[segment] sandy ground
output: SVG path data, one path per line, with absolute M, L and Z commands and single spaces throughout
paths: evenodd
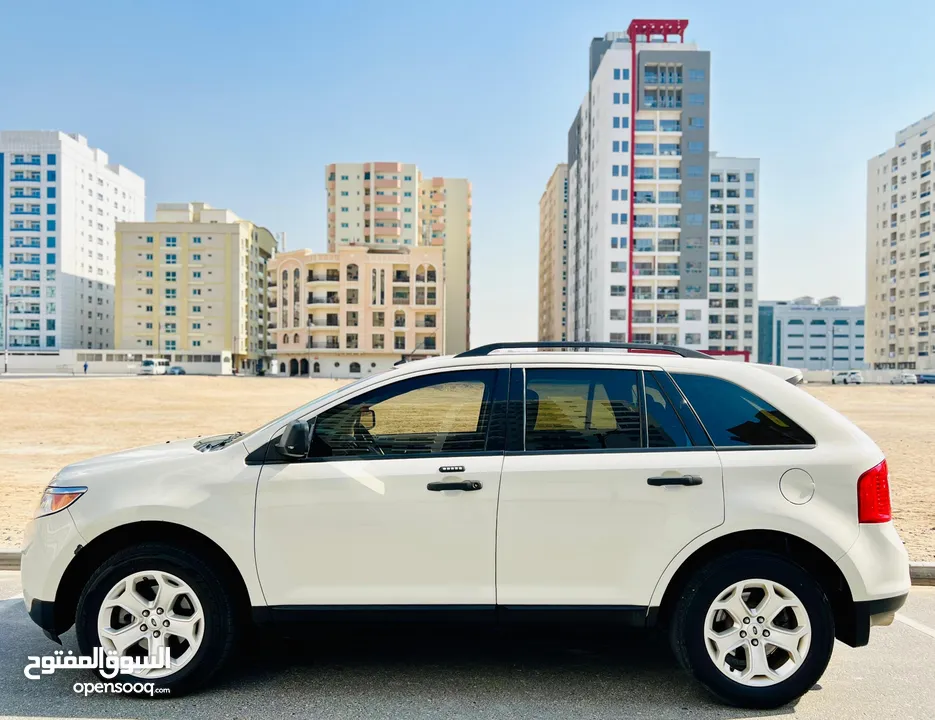
M 58 469 L 71 462 L 121 449 L 185 437 L 239 430 L 247 431 L 340 385 L 342 381 L 185 376 L 181 377 L 36 379 L 1 379 L 0 389 L 0 547 L 15 547 L 21 542 L 22 530 L 36 504 L 42 489 Z M 881 446 L 888 459 L 896 524 L 914 560 L 935 560 L 935 478 L 929 465 L 935 450 L 935 386 L 809 386 L 807 390 L 851 418 Z

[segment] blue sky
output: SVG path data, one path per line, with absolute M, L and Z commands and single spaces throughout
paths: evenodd
M 337 161 L 395 160 L 418 163 L 426 174 L 469 178 L 474 186 L 472 342 L 536 337 L 538 200 L 554 165 L 566 157 L 566 131 L 586 90 L 590 38 L 627 27 L 632 17 L 682 17 L 690 20 L 686 39 L 712 52 L 712 150 L 761 157 L 761 300 L 836 293 L 851 304 L 864 300 L 866 161 L 892 144 L 894 132 L 935 110 L 935 63 L 928 24 L 929 3 L 903 2 L 896 13 L 888 3 L 812 2 L 566 2 L 320 2 L 88 2 L 55 5 L 0 0 L 0 22 L 8 29 L 0 71 L 0 128 L 77 131 L 147 180 L 147 213 L 159 202 L 202 200 L 287 234 L 289 247 L 325 247 L 324 165 Z

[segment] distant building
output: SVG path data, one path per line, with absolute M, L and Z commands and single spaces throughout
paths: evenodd
M 805 296 L 789 301 L 759 301 L 758 362 L 786 366 L 807 370 L 840 370 L 865 368 L 865 306 L 842 306 L 838 297 L 833 296 L 816 301 L 811 297 Z
M 933 158 L 933 137 L 935 133 L 935 112 L 896 133 L 894 147 L 869 160 L 867 174 L 867 281 L 868 361 L 876 369 L 933 369 L 935 365 L 930 339 L 931 281 Z
M 331 253 L 343 246 L 369 246 L 387 248 L 438 246 L 444 249 L 446 347 L 449 354 L 468 349 L 470 341 L 470 287 L 472 190 L 468 180 L 438 177 L 424 178 L 416 165 L 392 162 L 337 163 L 326 166 L 326 183 L 328 210 L 328 249 Z
M 566 341 L 567 305 L 568 182 L 568 164 L 558 164 L 548 182 L 539 204 L 539 316 L 538 337 L 539 341 Z
M 6 336 L 11 352 L 56 353 L 63 349 L 108 349 L 114 347 L 115 222 L 143 220 L 145 204 L 145 181 L 125 167 L 112 163 L 104 151 L 89 146 L 85 136 L 54 131 L 1 131 L 0 136 L 0 291 L 8 300 L 8 334 L 0 311 L 0 348 Z
M 242 219 L 229 210 L 213 208 L 205 203 L 165 203 L 157 205 L 155 222 L 117 223 L 116 347 L 124 351 L 155 352 L 180 363 L 179 355 L 229 355 L 232 368 L 239 372 L 254 372 L 264 367 L 269 355 L 266 345 L 267 263 L 275 252 L 277 242 L 269 230 Z
M 611 32 L 590 41 L 588 88 L 567 135 L 568 201 L 567 334 L 570 340 L 621 341 L 682 345 L 718 353 L 743 353 L 756 358 L 757 253 L 759 182 L 759 159 L 721 156 L 711 151 L 711 53 L 683 40 L 688 20 L 636 20 L 623 32 Z
M 446 347 L 443 248 L 438 246 L 384 247 L 378 246 L 342 245 L 327 253 L 299 250 L 277 254 L 269 264 L 269 337 L 275 372 L 291 376 L 334 377 L 358 377 L 391 368 L 398 360 L 451 353 Z

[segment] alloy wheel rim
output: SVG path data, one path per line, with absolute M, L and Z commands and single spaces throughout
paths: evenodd
M 106 595 L 98 615 L 98 630 L 99 642 L 105 652 L 155 663 L 159 660 L 160 649 L 164 647 L 170 661 L 170 668 L 143 668 L 130 672 L 132 676 L 155 679 L 172 675 L 190 663 L 200 647 L 204 637 L 204 611 L 198 596 L 190 586 L 175 575 L 162 571 L 144 571 L 134 573 L 117 582 Z
M 766 579 L 748 579 L 733 584 L 719 593 L 708 609 L 704 626 L 704 641 L 710 659 L 723 674 L 740 684 L 753 687 L 767 687 L 784 681 L 801 667 L 808 653 L 812 635 L 810 620 L 804 605 L 794 593 L 781 584 Z

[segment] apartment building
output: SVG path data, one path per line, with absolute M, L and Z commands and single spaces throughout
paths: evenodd
M 446 296 L 445 344 L 451 354 L 466 350 L 470 344 L 470 288 L 472 191 L 468 180 L 438 177 L 425 178 L 416 165 L 392 162 L 336 163 L 327 166 L 325 172 L 328 209 L 328 249 L 331 253 L 344 246 L 404 247 L 435 246 L 443 248 L 444 292 Z
M 723 157 L 713 152 L 709 156 L 708 282 L 707 290 L 708 318 L 707 338 L 700 338 L 710 352 L 744 352 L 749 360 L 757 360 L 758 316 L 758 294 L 759 180 L 760 176 L 759 159 L 753 158 Z M 699 337 L 686 335 L 686 340 L 698 341 Z
M 589 88 L 568 133 L 569 211 L 568 289 L 568 336 L 576 340 L 625 341 L 687 345 L 714 351 L 755 354 L 756 299 L 755 266 L 746 264 L 745 236 L 756 237 L 756 193 L 758 160 L 719 157 L 710 150 L 710 53 L 683 41 L 687 20 L 633 20 L 626 33 L 609 33 L 591 42 Z M 755 193 L 751 203 L 734 197 L 734 190 L 745 192 L 748 184 Z M 738 248 L 727 250 L 728 237 L 738 242 Z M 743 183 L 727 182 L 738 171 Z M 722 243 L 712 256 L 714 240 Z M 747 184 L 747 172 L 755 177 Z
M 865 306 L 843 306 L 839 297 L 833 296 L 816 300 L 808 295 L 788 301 L 760 301 L 758 309 L 758 362 L 787 366 L 805 370 L 844 370 L 865 368 Z
M 6 321 L 0 312 L 0 343 L 12 352 L 57 354 L 63 349 L 112 349 L 114 340 L 115 223 L 144 218 L 145 180 L 124 167 L 110 162 L 106 152 L 89 146 L 85 136 L 54 131 L 0 131 L 0 292 L 7 304 Z
M 446 319 L 442 269 L 443 247 L 422 245 L 389 247 L 374 245 L 346 244 L 326 253 L 315 253 L 306 249 L 278 254 L 269 264 L 269 337 L 275 372 L 289 376 L 336 377 L 358 377 L 388 369 L 399 360 L 449 353 L 446 347 Z
M 933 166 L 932 146 L 935 135 L 935 112 L 896 133 L 894 147 L 869 160 L 867 188 L 867 247 L 866 280 L 867 362 L 875 369 L 935 369 L 931 351 L 930 331 L 931 293 L 932 206 Z
M 539 201 L 539 314 L 538 337 L 539 341 L 566 341 L 567 308 L 566 304 L 567 282 L 568 208 L 568 165 L 563 163 L 556 166 Z
M 154 222 L 118 222 L 116 230 L 117 261 L 115 345 L 120 350 L 154 352 L 170 357 L 174 354 L 211 355 L 220 354 L 239 372 L 254 372 L 268 367 L 269 353 L 266 342 L 267 310 L 267 266 L 277 247 L 271 231 L 242 219 L 230 210 L 214 208 L 202 202 L 186 203 L 164 203 L 157 205 Z

